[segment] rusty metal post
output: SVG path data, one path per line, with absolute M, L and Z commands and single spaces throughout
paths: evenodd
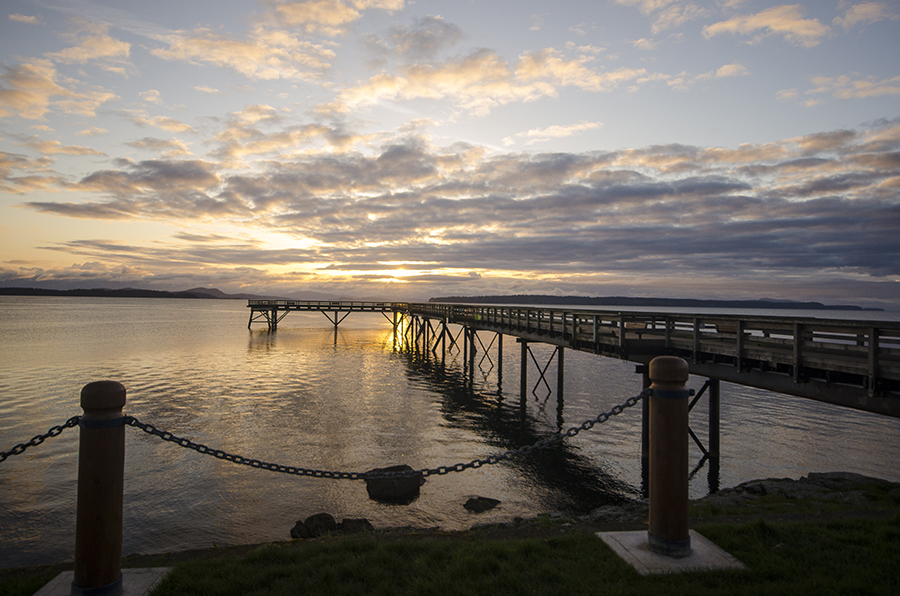
M 100 381 L 87 384 L 81 391 L 81 405 L 84 411 L 80 425 L 74 576 L 71 591 L 72 595 L 117 595 L 122 593 L 122 578 L 121 565 L 125 437 L 125 426 L 122 408 L 126 401 L 126 391 L 123 385 L 114 381 Z
M 688 398 L 690 394 L 685 385 L 689 377 L 689 366 L 683 359 L 671 356 L 662 356 L 652 360 L 648 369 L 651 381 L 650 416 L 650 433 L 649 515 L 648 546 L 652 551 L 669 556 L 680 557 L 689 555 L 691 551 L 688 521 Z

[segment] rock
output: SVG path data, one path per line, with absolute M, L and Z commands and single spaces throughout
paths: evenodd
M 339 529 L 344 533 L 350 534 L 355 533 L 374 532 L 374 528 L 368 519 L 362 518 L 355 519 L 353 518 L 345 518 L 341 523 Z
M 418 497 L 420 486 L 426 481 L 421 474 L 406 476 L 400 476 L 389 478 L 366 478 L 366 486 L 369 497 L 374 500 L 378 501 L 401 504 L 409 504 Z M 411 467 L 405 464 L 370 470 L 365 474 L 371 474 L 413 471 Z
M 333 516 L 327 513 L 319 513 L 304 519 L 304 524 L 308 530 L 311 537 L 318 537 L 329 533 L 333 533 L 337 531 L 337 524 Z
M 593 510 L 586 516 L 590 522 L 640 522 L 647 519 L 648 511 L 648 504 L 638 501 L 630 501 L 620 505 L 606 505 Z
M 475 513 L 480 513 L 495 508 L 500 502 L 500 500 L 479 496 L 468 499 L 464 506 L 466 509 Z
M 303 521 L 298 520 L 295 525 L 290 531 L 290 534 L 293 539 L 302 539 L 309 538 L 311 535 L 309 530 Z
M 805 478 L 801 478 L 801 481 L 805 481 L 830 489 L 845 490 L 849 486 L 857 484 L 871 484 L 884 486 L 886 487 L 892 484 L 886 480 L 865 476 L 860 474 L 844 472 L 831 472 L 829 473 L 811 473 Z

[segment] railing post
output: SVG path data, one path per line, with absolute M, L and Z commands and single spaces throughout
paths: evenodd
M 126 402 L 126 391 L 123 385 L 114 381 L 100 381 L 87 384 L 81 391 L 81 405 L 84 411 L 80 424 L 74 573 L 71 595 L 117 595 L 122 593 L 122 578 L 121 565 L 125 437 L 125 426 L 122 409 Z
M 688 400 L 690 393 L 685 386 L 689 376 L 689 366 L 683 359 L 671 356 L 663 356 L 652 359 L 648 368 L 651 381 L 650 416 L 650 434 L 649 515 L 648 546 L 652 551 L 669 556 L 681 557 L 689 555 L 691 551 L 688 518 Z

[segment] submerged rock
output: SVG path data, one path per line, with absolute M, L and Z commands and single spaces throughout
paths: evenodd
M 366 486 L 369 497 L 373 500 L 398 504 L 408 504 L 415 500 L 419 495 L 420 486 L 426 482 L 421 473 L 411 475 L 382 478 L 366 478 Z M 402 472 L 413 472 L 413 468 L 405 464 L 369 470 L 366 474 L 372 474 Z
M 480 513 L 495 508 L 500 502 L 499 500 L 485 497 L 478 496 L 468 499 L 464 506 L 466 509 L 475 513 Z

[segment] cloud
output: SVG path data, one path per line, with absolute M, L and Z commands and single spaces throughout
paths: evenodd
M 171 132 L 187 132 L 196 133 L 195 129 L 189 125 L 169 116 L 159 116 L 149 117 L 145 112 L 132 112 L 129 119 L 135 124 L 139 126 L 150 126 Z
M 841 75 L 836 77 L 827 77 L 823 76 L 813 77 L 809 80 L 815 87 L 807 91 L 806 94 L 818 94 L 829 93 L 837 99 L 863 99 L 888 95 L 900 95 L 900 76 L 879 80 L 875 77 L 856 78 L 846 75 Z
M 319 108 L 324 112 L 346 113 L 355 108 L 364 107 L 383 101 L 419 99 L 436 99 L 449 98 L 461 107 L 476 115 L 485 115 L 495 106 L 517 101 L 530 101 L 544 95 L 555 95 L 552 85 L 542 81 L 523 81 L 514 76 L 507 63 L 491 50 L 477 50 L 464 58 L 435 64 L 414 64 L 401 69 L 401 74 L 380 74 L 357 86 L 342 90 L 333 104 Z
M 99 127 L 92 127 L 74 133 L 79 136 L 90 136 L 90 137 L 108 134 L 109 131 L 103 128 Z
M 143 100 L 149 103 L 153 103 L 160 104 L 162 103 L 160 91 L 153 89 L 138 93 Z
M 240 160 L 243 156 L 271 153 L 279 153 L 292 150 L 308 144 L 315 140 L 321 139 L 333 132 L 331 128 L 321 125 L 310 124 L 288 128 L 274 133 L 264 134 L 258 131 L 248 132 L 244 129 L 241 141 L 237 141 L 234 130 L 230 130 L 225 133 L 231 137 L 222 147 L 214 151 L 212 155 L 229 163 L 233 160 Z
M 753 15 L 737 15 L 727 20 L 705 26 L 702 34 L 708 39 L 721 34 L 744 35 L 752 36 L 750 43 L 758 43 L 765 37 L 775 35 L 782 36 L 786 41 L 809 48 L 818 44 L 822 38 L 830 33 L 831 29 L 816 19 L 803 19 L 804 9 L 802 5 L 784 5 L 767 9 Z
M 76 114 L 86 116 L 94 116 L 97 108 L 104 103 L 118 97 L 110 91 L 95 88 L 79 91 L 58 84 L 59 76 L 52 62 L 46 59 L 33 59 L 11 67 L 3 65 L 0 75 L 0 118 L 11 116 L 15 114 L 22 118 L 36 120 L 43 119 L 47 113 L 54 109 L 67 114 Z M 68 77 L 66 84 L 76 86 L 80 83 Z
M 635 40 L 628 40 L 636 49 L 641 50 L 650 50 L 656 48 L 659 44 L 659 42 L 651 39 L 642 38 Z
M 900 18 L 897 14 L 892 13 L 885 4 L 877 2 L 865 2 L 857 4 L 848 5 L 846 2 L 842 2 L 846 9 L 843 16 L 836 17 L 833 21 L 833 26 L 848 29 L 859 26 L 863 27 L 883 20 Z
M 242 110 L 230 114 L 225 128 L 213 138 L 221 145 L 209 154 L 231 167 L 242 167 L 245 156 L 273 153 L 277 153 L 283 157 L 295 154 L 316 152 L 327 146 L 329 151 L 343 152 L 347 150 L 364 137 L 346 132 L 339 127 L 314 124 L 284 126 L 268 133 L 264 128 L 283 124 L 284 112 L 267 105 L 257 104 L 247 106 Z
M 59 189 L 61 182 L 59 177 L 48 173 L 49 166 L 52 162 L 51 158 L 44 156 L 37 159 L 31 159 L 23 155 L 9 153 L 0 151 L 0 192 L 18 194 L 35 191 L 53 192 Z
M 742 65 L 738 63 L 731 63 L 733 64 L 724 65 L 716 71 L 716 77 L 723 77 L 746 76 L 750 74 L 750 71 Z
M 585 131 L 600 128 L 604 124 L 600 122 L 593 122 L 581 121 L 580 123 L 572 125 L 556 125 L 540 129 L 531 129 L 504 139 L 504 145 L 509 146 L 515 143 L 516 138 L 527 138 L 526 146 L 556 138 L 561 138 L 568 137 L 579 134 Z
M 83 64 L 95 62 L 104 70 L 122 75 L 126 75 L 135 68 L 128 60 L 130 53 L 130 44 L 114 38 L 108 35 L 109 25 L 92 23 L 79 19 L 73 19 L 72 23 L 76 26 L 77 32 L 63 36 L 77 45 L 55 52 L 49 52 L 44 55 L 56 62 L 66 64 Z
M 104 153 L 93 149 L 89 147 L 80 146 L 62 145 L 61 142 L 54 140 L 42 140 L 37 137 L 33 137 L 23 140 L 21 144 L 35 150 L 42 154 L 49 155 L 57 154 L 74 155 L 88 155 L 101 156 L 105 155 Z
M 142 150 L 157 152 L 163 157 L 169 159 L 183 157 L 190 155 L 191 151 L 186 143 L 177 139 L 160 139 L 152 137 L 145 137 L 138 140 L 125 142 L 127 146 Z
M 270 0 L 265 3 L 270 6 L 270 15 L 280 26 L 288 28 L 300 28 L 309 34 L 320 34 L 328 36 L 336 36 L 346 34 L 350 25 L 360 19 L 364 10 L 377 9 L 392 13 L 403 8 L 405 0 L 307 0 L 280 2 Z
M 221 95 L 223 93 L 219 90 L 205 85 L 201 85 L 199 86 L 195 86 L 194 89 L 202 93 L 213 94 L 217 94 Z
M 637 79 L 647 74 L 645 69 L 620 68 L 613 71 L 598 72 L 586 67 L 587 60 L 583 58 L 572 60 L 566 60 L 555 49 L 549 48 L 536 53 L 527 53 L 522 56 L 516 69 L 516 76 L 523 81 L 530 81 L 547 79 L 563 86 L 573 86 L 592 91 L 607 91 L 616 87 L 623 83 Z
M 464 35 L 461 29 L 457 25 L 445 22 L 440 16 L 428 16 L 423 18 L 413 18 L 413 26 L 397 25 L 393 26 L 384 37 L 372 35 L 364 37 L 363 41 L 369 51 L 383 56 L 394 55 L 411 61 L 431 60 L 463 39 Z
M 42 18 L 36 16 L 26 15 L 16 13 L 14 14 L 10 14 L 8 18 L 13 21 L 32 25 L 43 24 Z
M 794 143 L 799 146 L 805 154 L 812 154 L 826 152 L 837 151 L 842 149 L 859 138 L 859 134 L 855 131 L 851 130 L 840 130 L 823 133 L 818 133 L 785 140 L 788 143 Z
M 679 27 L 690 21 L 708 16 L 709 10 L 701 7 L 693 2 L 686 2 L 679 0 L 614 0 L 619 4 L 627 6 L 637 6 L 642 14 L 653 17 L 652 32 L 655 34 L 668 29 Z
M 72 92 L 56 83 L 57 74 L 55 68 L 49 60 L 38 60 L 28 63 L 22 63 L 12 67 L 3 66 L 3 71 L 0 75 L 0 80 L 4 85 L 0 90 L 0 117 L 11 116 L 14 110 L 20 117 L 28 119 L 40 119 L 48 112 L 51 98 L 59 96 L 71 96 Z
M 288 31 L 257 25 L 251 31 L 247 39 L 238 39 L 218 34 L 207 28 L 201 28 L 190 31 L 178 31 L 164 36 L 160 39 L 168 44 L 168 48 L 151 50 L 151 54 L 161 59 L 182 61 L 196 65 L 212 65 L 233 70 L 251 79 L 266 80 L 280 79 L 317 80 L 331 67 L 330 61 L 336 57 L 334 51 L 323 46 L 300 38 Z

